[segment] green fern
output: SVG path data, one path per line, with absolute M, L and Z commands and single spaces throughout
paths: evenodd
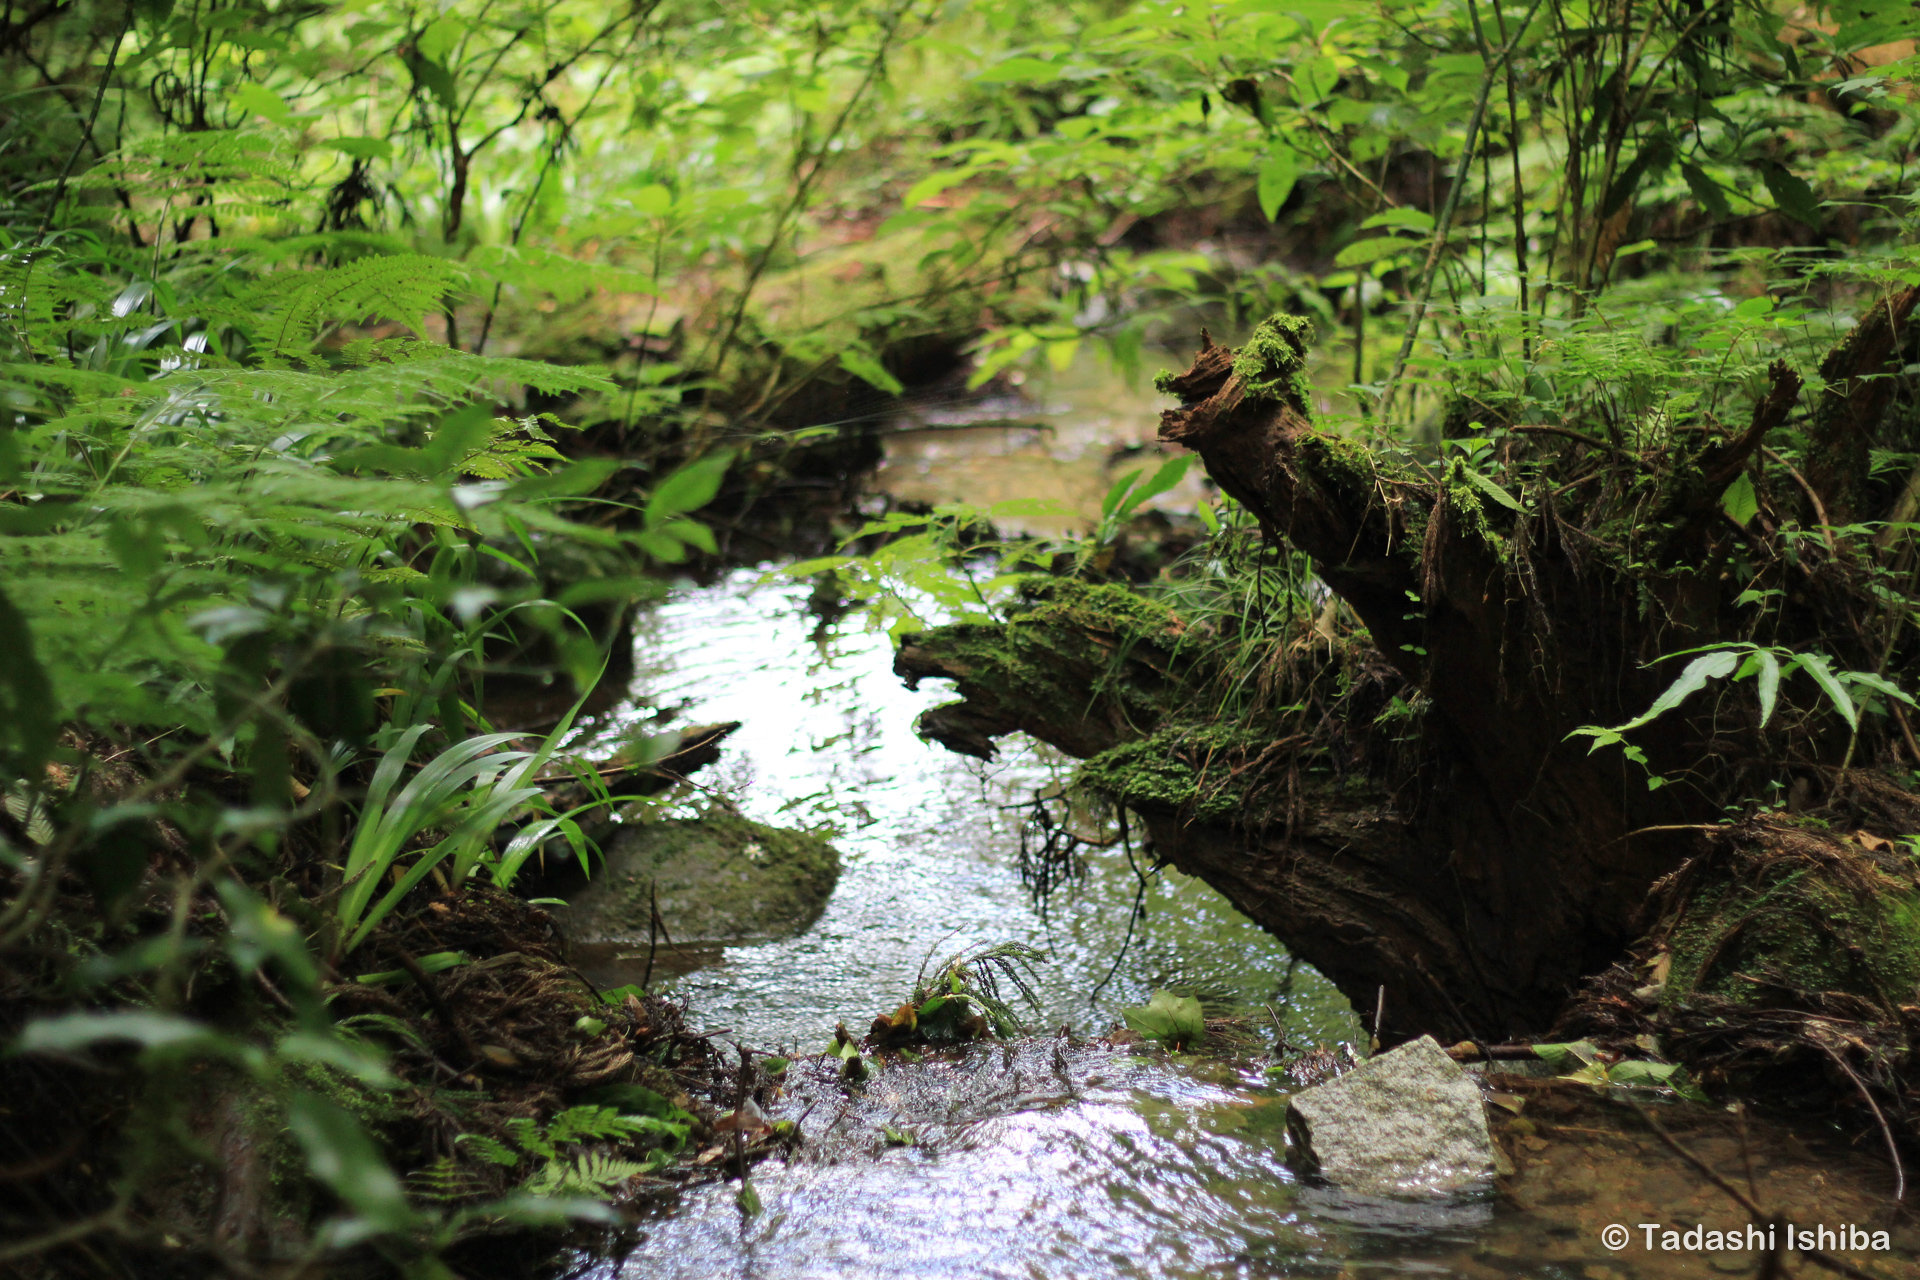
M 480 1158 L 492 1164 L 509 1167 L 519 1164 L 523 1158 L 522 1154 L 495 1139 L 483 1135 L 463 1134 L 456 1138 L 457 1143 L 472 1150 Z
M 600 1151 L 582 1151 L 569 1160 L 553 1159 L 524 1185 L 527 1191 L 541 1196 L 580 1195 L 604 1195 L 630 1179 L 648 1170 L 646 1165 L 617 1158 Z

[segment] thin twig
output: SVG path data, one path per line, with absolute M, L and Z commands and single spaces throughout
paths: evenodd
M 1888 1150 L 1896 1175 L 1895 1201 L 1900 1202 L 1904 1200 L 1905 1182 L 1904 1167 L 1899 1154 L 1896 1141 L 1889 1125 L 1865 1084 L 1840 1054 L 1822 1038 L 1814 1036 L 1809 1038 L 1826 1053 L 1852 1082 L 1876 1119 Z
M 1829 521 L 1823 502 L 1816 491 L 1800 472 L 1778 453 L 1769 447 L 1761 446 L 1761 452 L 1784 469 L 1797 483 L 1809 499 L 1814 511 L 1818 526 L 1831 553 L 1838 557 L 1838 549 L 1829 527 Z

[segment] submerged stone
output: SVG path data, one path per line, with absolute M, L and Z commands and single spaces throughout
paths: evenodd
M 1401 1195 L 1462 1190 L 1491 1180 L 1497 1163 L 1479 1087 L 1429 1035 L 1370 1059 L 1337 1079 L 1293 1095 L 1288 1109 L 1289 1130 L 1299 1159 L 1332 1184 L 1370 1195 Z
M 605 863 L 566 908 L 554 912 L 572 943 L 648 943 L 655 906 L 665 933 L 675 943 L 735 941 L 789 936 L 807 928 L 819 917 L 836 883 L 840 868 L 839 854 L 822 834 L 758 824 L 731 810 L 717 806 L 699 817 L 628 825 L 608 842 Z

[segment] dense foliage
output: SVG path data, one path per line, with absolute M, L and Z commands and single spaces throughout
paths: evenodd
M 1910 5 L 1447 0 L 1101 3 L 580 4 L 76 0 L 6 6 L 0 37 L 0 777 L 8 814 L 0 831 L 0 1027 L 30 1083 L 77 1059 L 114 1080 L 112 1114 L 81 1116 L 104 1171 L 6 1201 L 0 1256 L 83 1275 L 119 1256 L 255 1268 L 372 1257 L 431 1276 L 445 1247 L 487 1225 L 585 1213 L 633 1162 L 574 1146 L 567 1110 L 470 1144 L 526 1194 L 432 1201 L 368 1135 L 391 1044 L 336 1020 L 332 991 L 417 885 L 503 884 L 549 838 L 588 854 L 579 826 L 543 799 L 570 717 L 498 725 L 498 694 L 561 683 L 569 703 L 594 691 L 628 603 L 655 590 L 662 567 L 718 551 L 700 509 L 790 451 L 857 434 L 888 396 L 955 375 L 977 387 L 1094 348 L 1129 372 L 1178 324 L 1241 332 L 1275 309 L 1312 317 L 1323 332 L 1299 386 L 1406 478 L 1438 464 L 1500 519 L 1587 454 L 1687 458 L 1689 434 L 1741 428 L 1787 364 L 1818 391 L 1821 359 L 1850 318 L 1888 286 L 1920 283 L 1909 191 L 1916 137 Z M 1808 540 L 1870 547 L 1852 599 L 1878 602 L 1858 632 L 1892 653 L 1913 599 L 1911 562 L 1882 555 L 1915 511 L 1882 521 L 1920 455 L 1920 419 L 1896 416 L 1844 511 L 1788 509 L 1820 467 L 1817 421 L 1782 423 L 1761 466 L 1721 480 L 1711 504 L 1770 533 L 1739 588 L 1773 601 Z M 287 1123 L 307 1184 L 324 1187 L 279 1253 L 181 1222 L 160 1233 L 153 1187 L 206 1156 L 162 1123 L 195 1065 L 213 1063 Z M 1832 707 L 1898 715 L 1898 676 L 1845 636 L 1831 661 L 1761 630 L 1726 636 L 1688 680 L 1809 672 Z M 988 617 L 1017 579 L 960 582 L 915 568 L 978 539 L 977 511 L 887 517 L 883 559 L 835 564 Z M 1222 501 L 1210 585 L 1172 587 L 1227 619 L 1292 592 L 1284 617 L 1321 610 L 1300 560 L 1262 569 L 1249 516 Z M 1105 573 L 1126 518 L 1177 475 L 1117 489 L 1072 570 Z M 587 1140 L 685 1126 L 683 1114 L 593 1114 Z M 1229 702 L 1292 634 L 1276 627 L 1220 677 Z M 1554 459 L 1510 447 L 1528 429 L 1563 435 Z

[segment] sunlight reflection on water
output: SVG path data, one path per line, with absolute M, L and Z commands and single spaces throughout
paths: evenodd
M 685 706 L 684 720 L 743 721 L 706 783 L 724 788 L 752 818 L 791 825 L 833 823 L 846 868 L 822 919 L 797 938 L 724 948 L 720 962 L 674 980 L 704 1022 L 758 1043 L 823 1044 L 837 1020 L 859 1028 L 904 997 L 929 949 L 946 953 L 975 942 L 1022 941 L 1050 954 L 1040 973 L 1038 1026 L 1102 1027 L 1160 985 L 1190 990 L 1218 1009 L 1247 1010 L 1271 1001 L 1308 1041 L 1353 1036 L 1347 1004 L 1321 977 L 1301 967 L 1293 976 L 1290 1000 L 1278 1000 L 1288 953 L 1203 884 L 1168 871 L 1150 887 L 1131 947 L 1095 1005 L 1088 998 L 1120 954 L 1137 882 L 1122 852 L 1093 853 L 1085 886 L 1056 900 L 1044 920 L 1018 880 L 1018 806 L 1067 763 L 1037 744 L 1008 739 L 1001 759 L 985 765 L 920 741 L 911 730 L 917 712 L 952 697 L 943 687 L 909 691 L 891 672 L 891 641 L 852 615 L 828 633 L 805 610 L 805 585 L 760 583 L 760 572 L 741 569 L 714 586 L 680 589 L 637 624 L 635 691 L 654 707 Z

